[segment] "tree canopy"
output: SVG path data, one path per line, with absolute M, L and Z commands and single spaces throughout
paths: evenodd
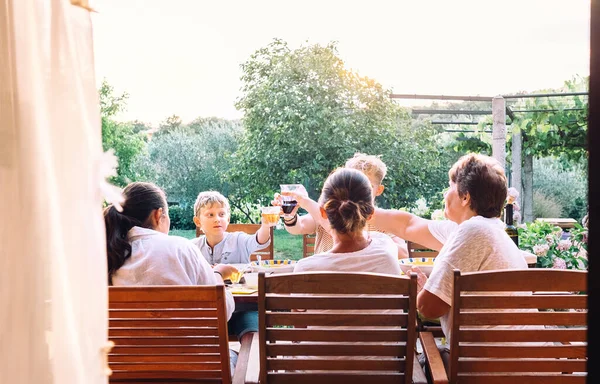
M 432 190 L 441 190 L 446 183 L 447 156 L 441 156 L 432 137 L 438 132 L 428 123 L 414 124 L 408 113 L 389 98 L 389 91 L 373 80 L 345 68 L 344 63 L 338 56 L 335 44 L 322 45 L 308 45 L 292 50 L 282 40 L 274 40 L 271 44 L 255 52 L 242 66 L 243 96 L 237 101 L 237 107 L 243 111 L 245 132 L 229 178 L 243 194 L 267 201 L 280 183 L 300 183 L 305 185 L 311 196 L 316 198 L 328 174 L 358 152 L 380 155 L 390 171 L 384 182 L 387 191 L 379 203 L 386 206 L 403 206 Z M 427 167 L 415 166 L 428 163 Z

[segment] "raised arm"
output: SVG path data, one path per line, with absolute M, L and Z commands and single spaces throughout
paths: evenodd
M 379 230 L 393 234 L 403 239 L 417 243 L 435 250 L 440 250 L 443 244 L 434 237 L 429 230 L 428 225 L 430 221 L 404 211 L 396 210 L 391 210 L 376 208 L 374 215 L 371 219 L 371 223 Z

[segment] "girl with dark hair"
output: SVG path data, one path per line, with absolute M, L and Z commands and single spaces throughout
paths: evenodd
M 398 260 L 398 249 L 395 243 L 387 235 L 376 232 L 366 232 L 367 222 L 375 210 L 373 193 L 370 181 L 363 173 L 357 170 L 346 168 L 342 168 L 333 172 L 327 179 L 323 187 L 319 202 L 321 216 L 329 222 L 333 239 L 333 247 L 328 251 L 300 260 L 296 265 L 294 272 L 316 271 L 344 271 L 369 272 L 399 275 L 400 271 Z
M 216 285 L 229 277 L 236 268 L 226 265 L 216 265 L 213 269 L 200 253 L 197 247 L 184 237 L 168 236 L 170 221 L 165 194 L 160 188 L 151 183 L 137 182 L 128 185 L 123 192 L 125 199 L 121 213 L 112 205 L 103 210 L 106 229 L 109 284 L 117 286 L 134 285 Z M 228 320 L 234 310 L 235 304 L 231 293 L 227 292 L 226 297 Z

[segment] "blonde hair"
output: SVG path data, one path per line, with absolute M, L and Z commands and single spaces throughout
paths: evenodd
M 194 216 L 199 217 L 201 208 L 208 207 L 218 203 L 221 207 L 225 208 L 229 216 L 230 210 L 230 206 L 227 198 L 220 193 L 216 191 L 204 191 L 199 194 L 194 205 Z
M 387 167 L 384 162 L 380 158 L 381 154 L 377 156 L 360 153 L 355 153 L 355 155 L 351 158 L 346 161 L 345 167 L 358 170 L 362 172 L 368 176 L 374 176 L 377 180 L 379 184 L 381 184 L 387 172 Z

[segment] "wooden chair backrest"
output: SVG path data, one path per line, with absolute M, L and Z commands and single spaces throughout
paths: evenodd
M 251 262 L 257 260 L 257 255 L 261 255 L 261 260 L 272 260 L 274 257 L 274 250 L 273 246 L 274 240 L 274 230 L 271 226 L 270 232 L 271 240 L 270 244 L 266 247 L 258 250 L 250 255 Z M 226 232 L 242 232 L 250 234 L 255 234 L 258 230 L 260 228 L 260 224 L 229 224 Z M 196 227 L 196 238 L 204 234 L 202 230 L 198 227 Z
M 313 255 L 314 254 L 315 246 L 316 234 L 312 233 L 314 234 L 304 234 L 303 237 L 303 258 L 305 258 Z
M 412 274 L 411 278 L 364 273 L 328 273 L 317 273 L 277 274 L 266 277 L 263 273 L 259 274 L 259 302 L 260 382 L 264 384 L 281 383 L 309 383 L 313 384 L 330 383 L 411 383 L 416 335 L 416 274 Z M 364 356 L 376 356 L 378 359 L 365 359 Z
M 549 269 L 529 269 L 476 272 L 462 274 L 456 269 L 454 273 L 454 289 L 452 310 L 453 322 L 451 345 L 450 383 L 496 383 L 519 382 L 551 384 L 556 383 L 585 383 L 587 358 L 587 295 L 575 294 L 570 292 L 585 292 L 587 288 L 587 272 Z M 537 309 L 565 308 L 566 312 L 542 312 Z M 502 329 L 477 329 L 476 326 L 503 326 Z M 516 326 L 538 326 L 534 330 Z M 519 296 L 509 295 L 514 292 L 522 292 Z M 544 342 L 552 345 L 539 345 Z
M 224 286 L 153 286 L 109 287 L 109 338 L 115 345 L 108 357 L 109 366 L 113 372 L 110 378 L 110 383 L 125 382 L 157 382 L 180 381 L 194 382 L 206 380 L 222 383 L 231 383 L 229 356 L 225 292 Z
M 428 258 L 432 258 L 437 257 L 439 252 L 431 249 L 415 242 L 407 241 L 407 246 L 409 254 L 409 258 L 419 258 L 423 257 Z

